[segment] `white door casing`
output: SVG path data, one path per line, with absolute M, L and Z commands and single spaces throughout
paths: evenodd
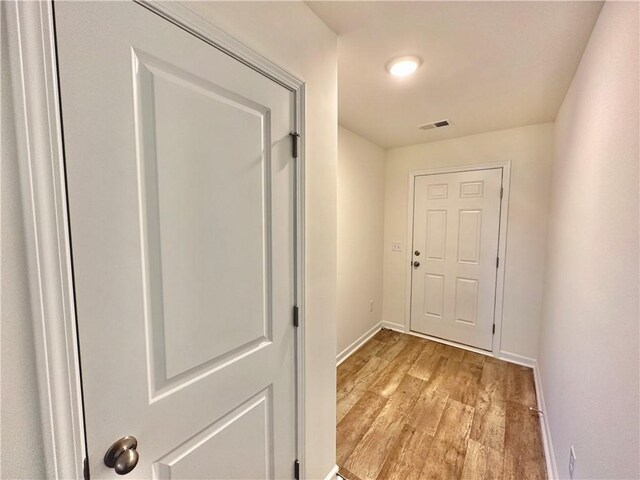
M 295 167 L 288 133 L 295 128 L 295 93 L 136 4 L 118 2 L 56 3 L 56 26 L 76 298 L 88 452 L 92 478 L 115 478 L 115 473 L 101 462 L 110 443 L 125 435 L 136 435 L 141 460 L 129 478 L 291 478 L 296 444 L 294 332 L 291 320 L 295 296 Z
M 493 338 L 501 203 L 502 167 L 492 169 L 414 176 L 413 235 L 412 262 L 419 262 L 419 266 L 412 266 L 410 330 L 486 350 L 492 350 Z

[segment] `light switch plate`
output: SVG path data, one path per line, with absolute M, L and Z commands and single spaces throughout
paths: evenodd
M 402 251 L 401 246 L 401 242 L 392 242 L 392 251 L 395 252 L 400 252 Z

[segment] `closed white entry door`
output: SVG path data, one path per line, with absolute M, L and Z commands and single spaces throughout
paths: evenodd
M 487 350 L 492 350 L 501 198 L 502 168 L 442 174 L 415 176 L 414 199 L 411 313 L 411 330 L 436 337 Z
M 129 2 L 55 2 L 55 14 L 81 366 L 87 442 L 91 479 L 118 478 L 116 467 L 122 471 L 139 461 L 126 478 L 221 479 L 293 478 L 296 453 L 296 398 L 294 324 L 295 167 L 289 133 L 294 129 L 295 93 L 137 4 Z M 129 449 L 114 453 L 114 469 L 105 464 L 104 455 L 113 443 L 129 435 L 138 441 L 134 452 L 131 438 L 123 442 Z

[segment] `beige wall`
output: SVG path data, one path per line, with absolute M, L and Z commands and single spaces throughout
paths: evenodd
M 383 321 L 403 325 L 405 321 L 406 251 L 411 245 L 407 238 L 408 180 L 409 171 L 425 169 L 511 161 L 511 191 L 509 206 L 503 316 L 502 351 L 532 358 L 537 356 L 539 322 L 541 313 L 542 282 L 546 231 L 546 217 L 553 143 L 553 124 L 541 124 L 388 150 L 386 164 L 384 250 L 384 284 Z M 402 242 L 402 252 L 391 252 L 391 244 L 395 241 Z
M 574 479 L 640 478 L 639 438 L 640 384 L 638 280 L 639 116 L 639 48 L 638 3 L 606 2 L 556 121 L 556 142 L 546 266 L 543 317 L 540 340 L 539 366 L 554 450 L 560 478 L 568 478 L 568 456 L 571 443 L 575 447 L 577 458 Z
M 307 91 L 306 112 L 306 274 L 305 278 L 306 298 L 306 383 L 305 387 L 306 417 L 306 450 L 304 454 L 306 478 L 324 478 L 335 465 L 335 368 L 336 348 L 336 178 L 337 146 L 337 37 L 301 2 L 194 2 L 190 5 L 223 30 L 306 82 Z
M 338 214 L 337 237 L 337 352 L 342 352 L 382 321 L 382 270 L 384 215 L 384 178 L 385 150 L 344 128 L 339 126 L 338 139 L 337 210 Z M 370 308 L 370 301 L 374 301 L 373 312 Z

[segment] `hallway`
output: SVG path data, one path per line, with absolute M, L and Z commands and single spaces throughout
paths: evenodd
M 337 422 L 337 459 L 341 475 L 348 480 L 400 479 L 411 480 L 431 478 L 448 479 L 546 479 L 545 463 L 538 419 L 528 408 L 537 406 L 533 370 L 486 356 L 390 330 L 382 330 L 338 367 Z
M 0 192 L 0 318 L 0 480 L 157 478 L 223 480 L 640 480 L 640 1 L 374 1 L 0 0 Z

